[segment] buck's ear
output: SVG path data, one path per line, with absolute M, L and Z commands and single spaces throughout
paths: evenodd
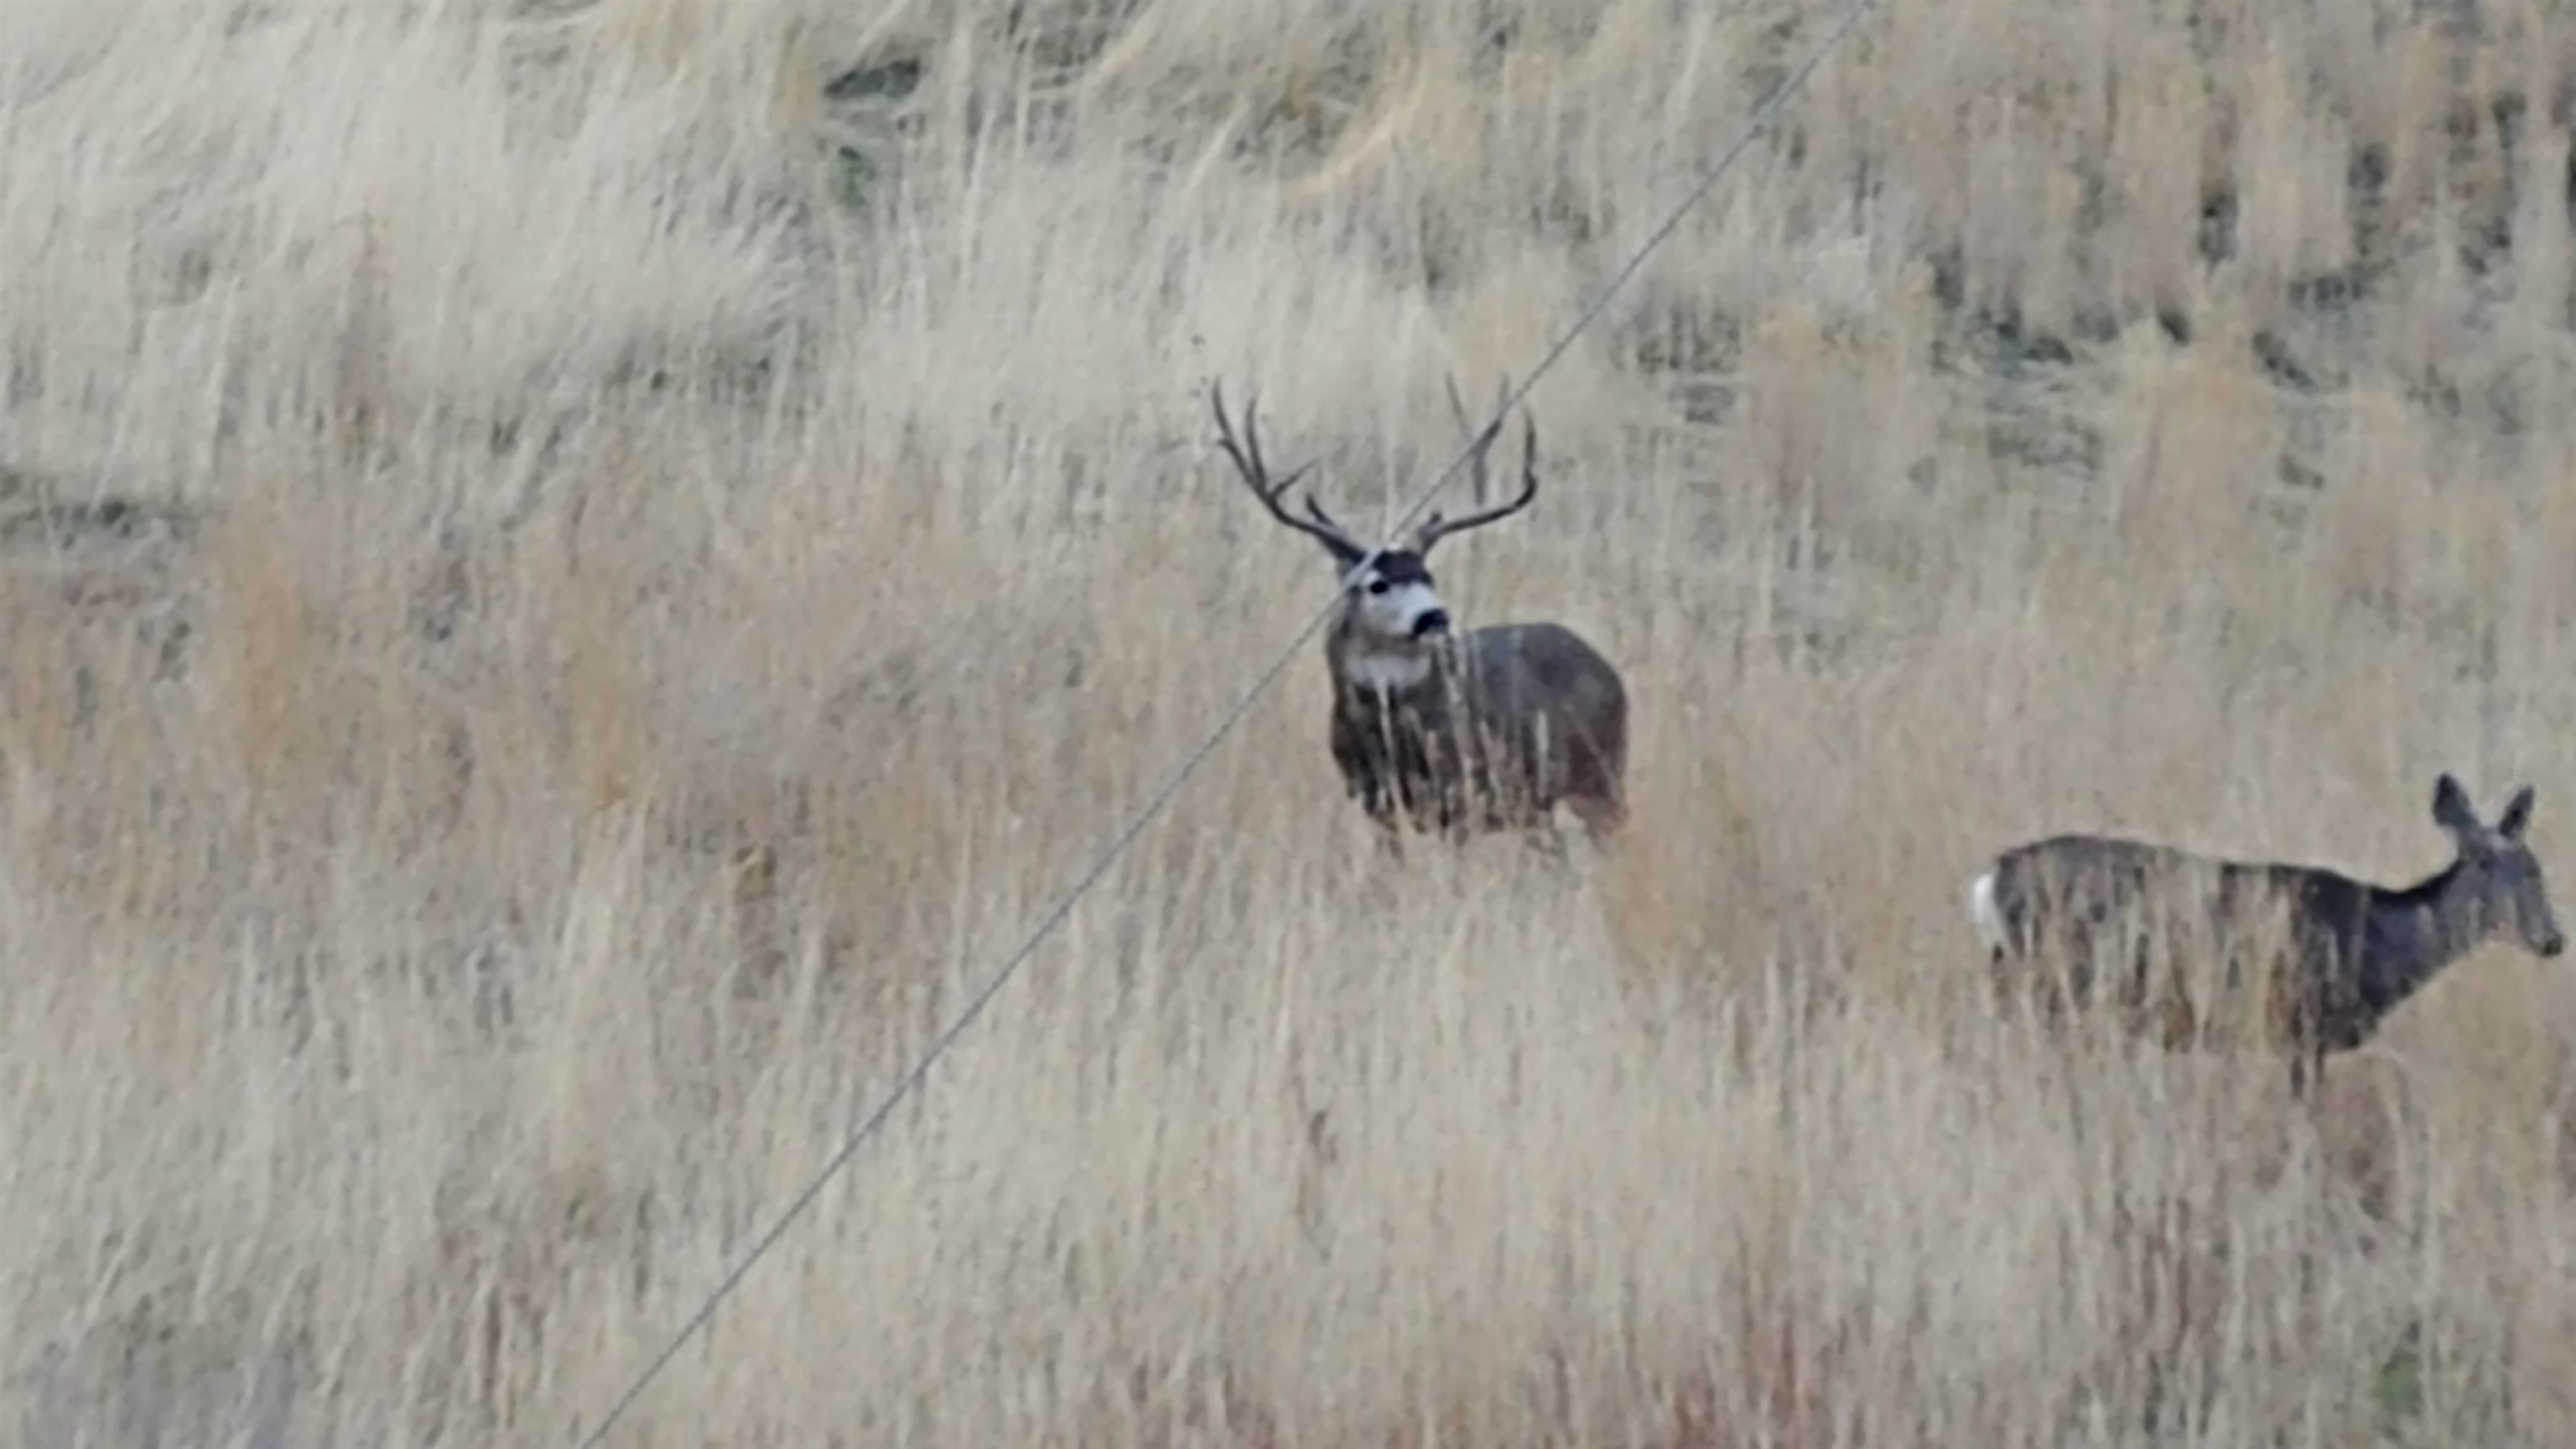
M 2463 787 L 2451 774 L 2446 772 L 2438 778 L 2432 801 L 2432 820 L 2440 827 L 2458 837 L 2465 837 L 2475 834 L 2481 825 Z
M 2532 785 L 2526 784 L 2514 795 L 2505 808 L 2496 827 L 2499 834 L 2510 840 L 2519 841 L 2526 830 L 2535 801 L 2535 791 Z

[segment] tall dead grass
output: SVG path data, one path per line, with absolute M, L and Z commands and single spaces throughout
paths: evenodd
M 1143 4 L 18 3 L 0 15 L 0 564 L 0 1394 L 24 1444 L 560 1443 L 620 1391 L 1006 948 L 1320 600 L 1327 573 L 1210 467 L 1205 382 L 1259 386 L 1275 446 L 1364 524 L 1447 461 L 1440 377 L 1524 369 L 1825 22 L 1824 6 Z M 1471 618 L 1562 617 L 1621 661 L 1636 700 L 1635 825 L 1615 854 L 1555 863 L 1508 840 L 1379 859 L 1324 754 L 1321 661 L 1304 658 L 624 1423 L 614 1443 L 2004 1445 L 2558 1443 L 2576 1433 L 2576 987 L 2503 952 L 2466 964 L 2335 1074 L 2312 1134 L 2263 1063 L 2103 1053 L 2056 1065 L 1980 1013 L 1960 888 L 1983 852 L 2043 828 L 2111 828 L 2398 878 L 2436 863 L 2430 780 L 2538 784 L 2540 854 L 2563 861 L 2576 774 L 2576 366 L 2567 175 L 2576 36 L 2561 7 L 1915 5 L 1887 5 L 1537 392 L 1546 486 L 1531 516 L 1461 548 L 1443 578 Z

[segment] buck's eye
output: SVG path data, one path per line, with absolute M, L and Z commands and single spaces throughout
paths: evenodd
M 1392 585 L 1387 579 L 1380 577 L 1370 579 L 1366 585 L 1366 591 L 1372 595 L 1384 595 Z

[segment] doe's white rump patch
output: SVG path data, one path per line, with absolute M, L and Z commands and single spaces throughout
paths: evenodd
M 1975 878 L 1968 887 L 1968 902 L 1971 921 L 1981 941 L 1991 950 L 2002 950 L 2006 943 L 2005 923 L 1996 898 L 1996 871 L 1988 870 Z

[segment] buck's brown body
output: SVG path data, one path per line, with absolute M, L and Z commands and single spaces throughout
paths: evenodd
M 1222 445 L 1248 486 L 1276 519 L 1320 541 L 1340 570 L 1360 570 L 1339 598 L 1324 645 L 1333 694 L 1329 747 L 1349 792 L 1378 823 L 1392 831 L 1408 828 L 1457 835 L 1500 829 L 1546 829 L 1560 803 L 1572 810 L 1598 840 L 1623 823 L 1628 701 L 1618 670 L 1584 638 L 1558 623 L 1526 621 L 1455 632 L 1424 558 L 1444 535 L 1508 517 L 1529 505 L 1536 493 L 1534 424 L 1517 498 L 1458 520 L 1433 513 L 1405 546 L 1372 551 L 1308 497 L 1306 518 L 1290 513 L 1279 500 L 1304 468 L 1274 482 L 1261 458 L 1251 407 L 1239 441 L 1218 396 L 1214 399 Z M 1486 491 L 1486 456 L 1501 422 L 1498 418 L 1474 439 L 1469 455 L 1479 497 Z
M 1448 638 L 1427 656 L 1421 677 L 1405 682 L 1353 679 L 1350 648 L 1328 652 L 1334 691 L 1330 728 L 1331 750 L 1349 791 L 1374 818 L 1444 832 L 1541 828 L 1563 802 L 1598 834 L 1616 828 L 1624 814 L 1622 784 L 1627 744 L 1627 699 L 1615 669 L 1581 637 L 1554 623 L 1492 625 Z

